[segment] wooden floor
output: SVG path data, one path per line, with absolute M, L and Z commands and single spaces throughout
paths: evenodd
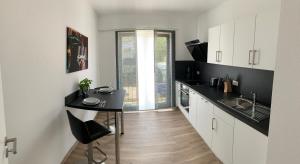
M 121 157 L 121 164 L 222 164 L 214 155 L 202 139 L 192 127 L 179 110 L 174 110 L 172 111 L 161 111 L 133 113 L 125 113 L 125 135 L 120 137 Z M 114 140 L 114 134 L 97 140 L 101 143 L 101 149 L 108 154 L 108 159 L 104 164 L 114 164 L 114 154 L 115 149 Z M 83 145 L 79 144 L 69 157 L 65 164 L 72 164 L 79 160 L 84 158 L 83 153 L 86 147 Z M 105 117 L 100 114 L 97 117 L 97 121 L 99 122 Z

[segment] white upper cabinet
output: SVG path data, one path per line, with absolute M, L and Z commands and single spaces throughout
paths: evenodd
M 235 25 L 234 47 L 233 64 L 233 66 L 252 68 L 252 60 L 254 44 L 255 21 L 255 16 L 250 16 L 252 17 L 243 18 L 236 20 Z
M 255 40 L 254 49 L 254 57 L 253 68 L 260 69 L 270 70 L 274 70 L 275 68 L 277 49 L 278 34 L 279 28 L 279 22 L 280 18 L 279 12 L 268 12 L 262 13 L 257 15 L 256 20 Z
M 210 28 L 208 32 L 209 32 L 208 41 L 208 63 L 218 63 L 218 54 L 220 50 L 220 36 L 221 28 L 220 26 L 217 26 Z
M 268 142 L 268 137 L 264 135 L 245 124 L 238 120 L 237 119 L 235 123 L 234 136 L 234 147 L 233 151 L 234 164 L 266 164 Z
M 233 61 L 234 47 L 234 23 L 232 22 L 228 22 L 230 23 L 222 24 L 221 26 L 220 43 L 220 49 L 218 58 L 219 64 L 228 65 L 232 65 Z
M 229 23 L 225 23 L 221 25 L 216 26 L 209 29 L 209 36 L 208 55 L 208 63 L 218 64 L 227 65 L 232 65 L 233 48 L 234 38 L 234 24 L 235 23 L 231 22 Z

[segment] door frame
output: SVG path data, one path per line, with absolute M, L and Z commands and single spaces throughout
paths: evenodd
M 169 42 L 170 41 L 169 49 L 171 52 L 170 60 L 171 60 L 169 64 L 170 64 L 171 74 L 170 76 L 171 80 L 170 87 L 170 103 L 171 107 L 175 107 L 176 102 L 175 99 L 176 101 L 175 95 L 176 97 L 175 86 L 175 57 L 176 51 L 175 45 L 176 37 L 175 33 L 176 34 L 175 30 L 166 30 L 154 29 L 154 36 L 156 32 L 163 32 L 170 33 L 171 35 Z
M 4 129 L 0 129 L 1 130 L 0 133 L 1 133 L 0 138 L 0 148 L 3 150 L 0 150 L 0 152 L 3 154 L 0 154 L 0 162 L 4 162 L 4 164 L 8 164 L 8 158 L 4 156 L 6 150 L 5 145 L 7 140 L 6 139 L 7 134 L 6 127 L 6 125 L 5 110 L 4 103 L 3 82 L 2 76 L 2 72 L 1 65 L 0 66 L 0 102 L 1 100 L 0 107 L 0 113 L 1 111 L 0 118 L 1 119 L 0 121 L 1 123 L 0 124 L 3 124 L 3 128 L 2 126 L 0 127 Z M 3 137 L 5 138 L 2 138 Z
M 153 29 L 150 30 L 153 30 L 155 34 L 155 32 L 167 32 L 171 33 L 171 35 L 172 39 L 170 40 L 171 44 L 171 63 L 171 67 L 169 68 L 173 69 L 171 71 L 171 107 L 175 107 L 176 106 L 175 101 L 175 73 L 176 47 L 176 31 L 174 30 Z M 136 32 L 136 30 L 147 30 L 145 29 L 134 29 L 130 30 L 121 30 L 115 31 L 115 48 L 116 70 L 116 79 L 117 85 L 116 83 L 117 89 L 120 89 L 119 82 L 119 71 L 118 73 L 119 68 L 118 53 L 119 53 L 118 49 L 119 45 L 118 40 L 118 34 L 121 32 Z

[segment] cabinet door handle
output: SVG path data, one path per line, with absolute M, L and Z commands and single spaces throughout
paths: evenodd
M 222 62 L 222 51 L 219 51 L 218 55 L 218 59 L 219 61 L 217 62 Z
M 252 58 L 253 62 L 253 65 L 256 65 L 260 62 L 258 61 L 257 63 L 255 62 L 257 58 L 256 57 L 258 51 L 257 50 L 253 50 L 253 60 Z M 258 59 L 259 59 L 259 58 L 258 57 Z
M 251 53 L 253 53 L 253 50 L 249 50 L 249 53 L 248 64 L 251 65 L 253 64 L 253 56 L 251 59 Z
M 216 51 L 216 62 L 218 62 L 218 51 Z
M 212 119 L 212 130 L 215 130 L 214 123 L 214 121 L 217 119 L 213 118 Z
M 17 154 L 17 139 L 15 138 L 9 138 L 11 139 L 5 138 L 5 144 L 6 150 L 5 155 L 7 159 L 9 157 L 9 153 Z M 13 143 L 13 148 L 11 149 L 8 148 L 8 144 L 10 143 Z

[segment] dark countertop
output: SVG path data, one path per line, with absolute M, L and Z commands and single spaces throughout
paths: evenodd
M 269 119 L 264 120 L 258 123 L 244 116 L 236 111 L 233 110 L 218 102 L 218 100 L 226 98 L 235 97 L 239 96 L 239 95 L 232 93 L 227 94 L 223 92 L 223 91 L 216 88 L 212 88 L 207 85 L 209 84 L 197 85 L 190 85 L 186 83 L 185 84 L 185 80 L 175 80 L 186 85 L 203 96 L 207 99 L 212 103 L 227 113 L 231 115 L 237 119 L 241 121 L 260 132 L 267 136 L 268 136 L 269 126 Z
M 65 97 L 65 106 L 73 108 L 75 108 L 87 110 L 102 111 L 117 112 L 121 112 L 123 109 L 123 104 L 124 100 L 125 92 L 124 90 L 116 90 L 112 92 L 114 93 L 109 94 L 105 94 L 95 93 L 95 90 L 91 89 L 88 94 L 89 94 L 89 97 L 93 97 L 98 98 L 101 100 L 105 100 L 106 102 L 105 106 L 103 107 L 99 105 L 91 106 L 86 105 L 82 104 L 82 102 L 84 98 L 79 95 L 79 90 Z

